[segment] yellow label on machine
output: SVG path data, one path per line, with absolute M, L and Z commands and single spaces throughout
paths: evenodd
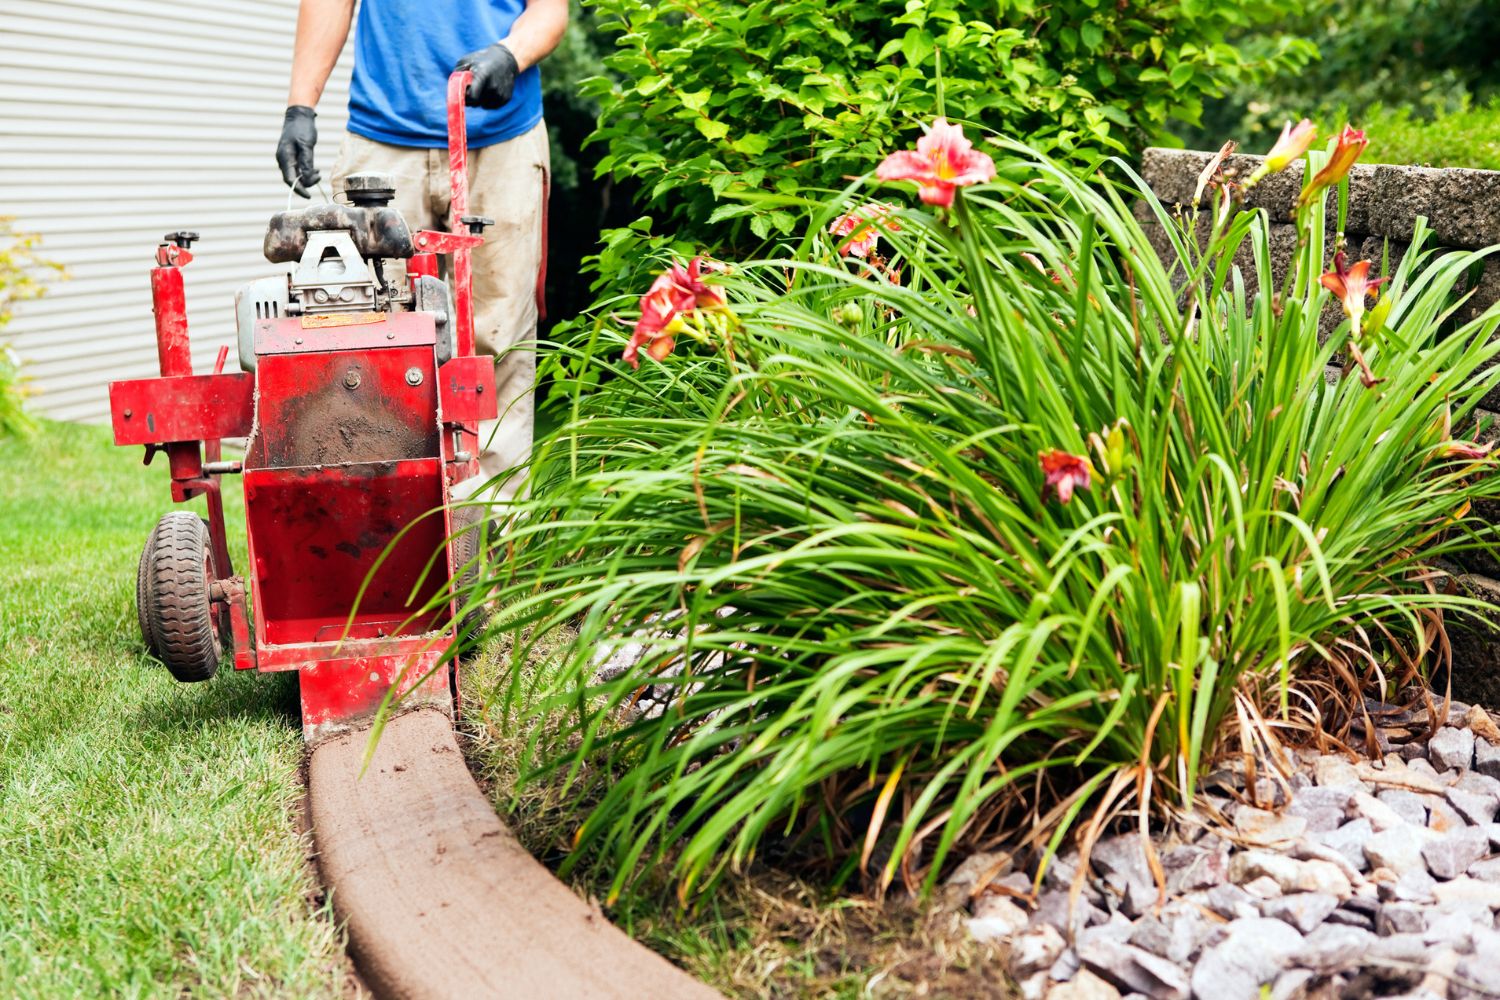
M 301 325 L 303 329 L 313 329 L 382 323 L 386 321 L 386 314 L 381 312 L 363 312 L 361 313 L 346 313 L 305 316 L 301 317 Z

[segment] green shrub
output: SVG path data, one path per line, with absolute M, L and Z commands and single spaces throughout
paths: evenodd
M 605 59 L 615 76 L 594 81 L 591 92 L 602 105 L 596 140 L 608 144 L 598 168 L 618 179 L 635 178 L 643 185 L 639 206 L 671 224 L 656 227 L 701 245 L 750 247 L 771 234 L 792 234 L 801 220 L 783 207 L 729 219 L 714 214 L 722 198 L 836 187 L 903 139 L 914 121 L 943 113 L 1085 162 L 1103 151 L 1130 151 L 1156 136 L 1171 119 L 1195 120 L 1203 100 L 1228 84 L 1299 64 L 1309 50 L 1290 43 L 1272 57 L 1251 62 L 1224 42 L 1226 34 L 1295 10 L 1296 0 L 1255 0 L 1247 3 L 1151 2 L 1120 5 L 1090 0 L 1015 0 L 983 5 L 952 0 L 587 0 L 604 32 L 617 34 L 618 47 Z M 624 260 L 604 259 L 600 272 L 635 259 L 634 249 Z
M 1377 107 L 1370 110 L 1363 121 L 1373 138 L 1367 158 L 1378 162 L 1450 167 L 1465 167 L 1500 170 L 1500 99 L 1480 108 L 1464 107 L 1430 120 L 1421 118 L 1408 109 Z
M 1295 41 L 1312 43 L 1322 57 L 1299 70 L 1232 86 L 1226 98 L 1208 103 L 1202 129 L 1180 131 L 1189 145 L 1208 146 L 1217 135 L 1240 134 L 1250 142 L 1266 131 L 1274 133 L 1285 119 L 1309 114 L 1316 118 L 1373 120 L 1376 107 L 1408 110 L 1423 121 L 1489 102 L 1500 90 L 1494 67 L 1494 39 L 1500 36 L 1500 6 L 1490 0 L 1395 0 L 1377 5 L 1358 0 L 1337 0 L 1302 4 L 1304 9 L 1268 28 L 1259 27 L 1233 39 L 1249 60 Z
M 844 877 L 873 857 L 880 882 L 934 883 L 951 849 L 1018 828 L 1055 845 L 1082 816 L 1112 817 L 1135 801 L 1191 803 L 1196 776 L 1231 747 L 1272 764 L 1271 731 L 1315 723 L 1302 677 L 1355 693 L 1398 655 L 1421 661 L 1435 614 L 1477 607 L 1434 583 L 1433 559 L 1483 542 L 1488 530 L 1464 513 L 1500 488 L 1449 435 L 1499 381 L 1496 309 L 1437 341 L 1456 279 L 1483 254 L 1423 252 L 1420 231 L 1359 339 L 1379 385 L 1324 377 L 1350 329 L 1319 343 L 1319 317 L 1331 300 L 1317 279 L 1330 255 L 1316 198 L 1295 272 L 1274 296 L 1248 297 L 1232 253 L 1248 244 L 1262 289 L 1273 287 L 1267 219 L 1259 212 L 1231 215 L 1199 249 L 1194 218 L 1172 220 L 1146 187 L 1081 182 L 1054 161 L 1008 144 L 995 182 L 966 190 L 949 213 L 901 208 L 870 259 L 839 258 L 829 221 L 866 198 L 863 182 L 827 207 L 780 202 L 805 234 L 794 254 L 707 278 L 729 297 L 665 328 L 677 341 L 665 360 L 623 364 L 625 297 L 607 304 L 562 383 L 567 425 L 537 448 L 532 497 L 515 511 L 504 560 L 486 569 L 476 597 L 498 586 L 515 658 L 494 704 L 527 735 L 530 776 L 566 774 L 579 825 L 573 859 L 604 856 L 620 893 L 651 859 L 670 858 L 686 899 L 775 840 L 829 856 Z M 1173 235 L 1177 260 L 1164 267 L 1131 211 L 1142 200 Z M 634 646 L 644 654 L 623 673 L 600 675 L 599 658 Z M 1049 483 L 1044 466 L 1056 460 L 1077 476 Z
M 43 275 L 47 272 L 61 273 L 61 268 L 38 257 L 35 251 L 40 239 L 37 235 L 15 232 L 11 218 L 0 216 L 0 336 L 11 319 L 16 302 L 40 296 L 44 290 Z M 13 351 L 0 339 L 0 438 L 33 432 L 35 424 L 23 408 L 27 392 L 19 361 Z

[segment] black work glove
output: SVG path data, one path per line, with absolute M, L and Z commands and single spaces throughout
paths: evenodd
M 286 109 L 281 137 L 276 150 L 276 159 L 285 182 L 299 196 L 310 197 L 311 189 L 320 181 L 320 175 L 314 164 L 314 151 L 317 138 L 314 108 L 294 104 Z
M 457 62 L 454 71 L 470 70 L 474 75 L 466 93 L 465 104 L 492 110 L 501 108 L 511 100 L 515 79 L 520 69 L 515 57 L 505 45 L 497 43 L 484 49 L 469 53 Z

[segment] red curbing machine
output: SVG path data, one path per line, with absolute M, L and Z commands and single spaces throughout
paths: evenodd
M 470 254 L 490 220 L 468 215 L 464 97 L 470 73 L 452 75 L 447 92 L 452 210 L 451 232 L 412 231 L 394 207 L 393 180 L 378 174 L 353 175 L 345 182 L 349 204 L 320 204 L 273 216 L 264 242 L 266 259 L 291 270 L 248 283 L 236 296 L 240 372 L 223 371 L 229 348 L 222 348 L 212 374 L 192 373 L 182 270 L 191 260 L 195 232 L 172 232 L 158 248 L 151 279 L 161 377 L 112 382 L 110 396 L 115 443 L 146 446 L 146 463 L 163 451 L 170 466 L 174 503 L 205 495 L 208 518 L 178 510 L 163 516 L 149 537 L 138 570 L 137 603 L 143 640 L 179 681 L 202 681 L 215 675 L 224 652 L 232 650 L 235 669 L 299 672 L 304 734 L 310 743 L 366 722 L 398 683 L 411 704 L 436 705 L 451 714 L 457 694 L 456 668 L 433 670 L 458 635 L 457 609 L 442 596 L 478 551 L 475 508 L 451 505 L 451 486 L 477 474 L 477 423 L 497 416 L 493 360 L 474 354 Z M 220 478 L 243 475 L 250 571 L 236 576 L 227 547 Z M 220 441 L 246 438 L 243 461 L 222 460 Z M 439 276 L 439 255 L 451 256 L 452 287 Z

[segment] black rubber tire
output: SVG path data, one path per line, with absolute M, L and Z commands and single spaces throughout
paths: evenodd
M 479 556 L 482 536 L 487 533 L 481 522 L 485 509 L 477 506 L 459 506 L 451 509 L 450 520 L 453 532 L 454 563 L 459 573 L 454 590 L 458 591 L 468 588 L 477 580 L 479 571 Z M 459 624 L 457 635 L 460 641 L 472 640 L 482 632 L 488 621 L 489 612 L 481 605 L 464 614 Z
M 136 595 L 136 608 L 139 628 L 146 651 L 153 657 L 159 658 L 159 651 L 152 629 L 149 610 L 151 606 L 151 557 L 155 547 L 157 532 L 154 526 L 143 548 L 138 564 Z
M 201 518 L 189 511 L 176 511 L 163 515 L 154 534 L 150 571 L 149 627 L 156 642 L 158 656 L 177 680 L 185 682 L 206 681 L 215 675 L 223 654 L 209 593 L 212 559 L 207 529 Z

